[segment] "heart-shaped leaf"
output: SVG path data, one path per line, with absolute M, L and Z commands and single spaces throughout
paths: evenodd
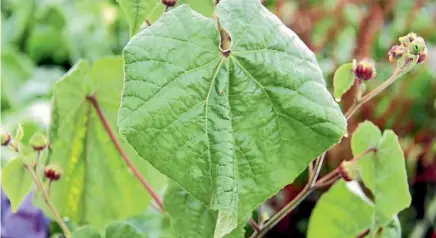
M 359 167 L 362 180 L 366 187 L 373 193 L 375 201 L 375 210 L 376 224 L 380 227 L 382 227 L 392 220 L 395 215 L 402 210 L 410 206 L 411 198 L 408 185 L 404 154 L 398 141 L 398 139 L 394 132 L 387 130 L 382 134 L 378 128 L 372 122 L 366 121 L 359 125 L 353 134 L 351 144 L 353 155 L 356 156 L 371 147 L 376 147 L 377 151 L 367 154 L 359 160 Z
M 340 140 L 346 129 L 346 122 L 338 106 L 326 89 L 322 74 L 314 55 L 297 36 L 257 1 L 247 0 L 223 0 L 217 5 L 216 15 L 222 26 L 232 38 L 230 55 L 221 53 L 219 34 L 215 22 L 193 11 L 188 6 L 183 5 L 167 13 L 152 25 L 135 36 L 124 49 L 125 71 L 125 81 L 118 123 L 121 132 L 142 158 L 148 160 L 153 166 L 172 179 L 196 199 L 213 210 L 218 210 L 216 232 L 222 235 L 228 233 L 256 207 L 295 179 L 307 166 L 316 157 Z
M 108 122 L 116 133 L 116 120 L 119 104 L 123 78 L 122 59 L 117 56 L 96 61 L 91 68 L 88 62 L 80 61 L 55 85 L 53 112 L 53 120 L 50 130 L 50 138 L 51 148 L 48 158 L 48 163 L 60 166 L 64 171 L 60 180 L 52 183 L 49 197 L 61 215 L 67 217 L 78 225 L 89 224 L 99 228 L 114 220 L 122 219 L 144 212 L 151 198 L 147 192 L 130 171 L 116 149 L 91 103 L 87 102 L 87 96 L 94 94 Z M 165 180 L 144 161 L 140 159 L 127 143 L 120 139 L 122 145 L 132 161 L 147 178 L 153 177 L 152 181 L 162 184 Z
M 368 230 L 379 237 L 401 237 L 401 230 L 395 218 L 398 213 L 410 205 L 411 199 L 408 187 L 404 156 L 396 135 L 388 129 L 383 134 L 372 122 L 366 121 L 359 125 L 353 134 L 351 141 L 352 150 L 355 157 L 371 148 L 376 148 L 376 150 L 368 153 L 358 160 L 361 181 L 371 191 L 374 201 L 368 199 L 357 182 L 346 183 L 342 180 L 339 181 L 323 195 L 317 204 L 310 218 L 308 237 L 324 237 L 329 238 L 354 237 Z
M 2 169 L 1 174 L 1 185 L 8 198 L 11 204 L 12 211 L 16 212 L 26 196 L 29 194 L 33 187 L 33 181 L 30 172 L 26 168 L 24 163 L 21 158 L 16 158 L 10 161 L 9 161 L 7 165 Z

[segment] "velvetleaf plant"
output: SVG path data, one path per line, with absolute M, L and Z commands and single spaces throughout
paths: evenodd
M 128 218 L 142 213 L 153 199 L 163 217 L 169 217 L 173 237 L 246 237 L 245 225 L 250 222 L 254 231 L 250 237 L 262 237 L 315 189 L 332 186 L 320 199 L 310 218 L 307 237 L 401 237 L 401 228 L 396 215 L 411 204 L 403 153 L 396 136 L 390 129 L 382 132 L 370 121 L 362 122 L 351 137 L 352 159 L 344 161 L 339 167 L 318 179 L 326 152 L 347 134 L 347 122 L 362 106 L 427 57 L 424 39 L 412 33 L 400 38 L 400 43 L 392 48 L 388 56 L 397 66 L 391 77 L 366 94 L 366 81 L 376 78 L 374 61 L 363 59 L 339 67 L 334 76 L 334 98 L 339 101 L 343 94 L 354 87 L 355 101 L 345 115 L 326 88 L 322 73 L 314 55 L 292 30 L 287 27 L 257 0 L 221 0 L 216 4 L 213 19 L 203 16 L 186 5 L 175 6 L 177 1 L 118 0 L 129 21 L 131 39 L 124 49 L 122 57 L 107 57 L 94 62 L 80 61 L 56 84 L 49 138 L 37 132 L 27 144 L 21 142 L 23 132 L 20 127 L 15 136 L 2 132 L 2 145 L 11 147 L 18 155 L 2 170 L 2 185 L 15 211 L 31 189 L 36 186 L 35 202 L 52 218 L 57 221 L 66 237 L 148 237 L 147 232 L 142 233 L 128 223 Z M 254 210 L 285 186 L 293 181 L 306 170 L 308 174 L 307 184 L 297 197 L 276 214 L 258 223 L 251 218 Z M 162 174 L 170 179 L 162 200 L 155 190 L 166 184 Z M 153 23 L 155 11 L 166 12 Z M 66 224 L 65 217 L 79 228 L 73 229 Z

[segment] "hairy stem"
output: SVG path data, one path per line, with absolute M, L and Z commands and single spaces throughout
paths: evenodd
M 361 106 L 376 96 L 388 87 L 398 79 L 400 75 L 401 70 L 396 69 L 394 72 L 386 81 L 381 84 L 376 88 L 368 93 L 364 96 L 358 100 L 355 101 L 351 107 L 345 114 L 346 119 L 349 120 L 357 111 Z
M 59 213 L 55 208 L 51 202 L 49 196 L 49 195 L 46 190 L 45 190 L 42 182 L 34 170 L 30 166 L 25 163 L 25 166 L 31 175 L 34 182 L 37 187 L 37 190 L 42 193 L 41 194 L 45 203 L 52 212 L 64 233 L 67 238 L 71 237 L 71 233 Z
M 112 142 L 123 159 L 132 172 L 156 202 L 160 209 L 163 214 L 165 212 L 162 201 L 159 196 L 135 166 L 126 153 L 122 147 L 119 141 L 115 135 L 98 102 L 95 95 L 86 96 L 88 101 L 89 101 L 96 111 L 100 120 L 102 123 Z
M 250 217 L 249 222 L 250 224 L 255 231 L 259 232 L 261 228 L 260 227 L 256 222 L 257 221 L 255 221 L 251 218 Z

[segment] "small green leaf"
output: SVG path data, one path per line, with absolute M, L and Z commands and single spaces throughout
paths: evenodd
M 348 63 L 340 66 L 336 71 L 334 75 L 333 83 L 334 87 L 334 97 L 335 97 L 337 101 L 339 101 L 344 93 L 345 93 L 351 88 L 354 83 L 355 78 L 353 73 L 352 70 L 353 65 L 352 63 Z
M 401 237 L 398 221 L 391 221 L 400 211 L 408 207 L 411 201 L 411 197 L 408 188 L 404 156 L 400 146 L 396 135 L 391 131 L 387 130 L 382 134 L 380 130 L 368 120 L 358 126 L 353 135 L 351 141 L 351 145 L 354 157 L 358 155 L 370 148 L 376 148 L 377 150 L 369 153 L 359 159 L 358 163 L 360 171 L 361 180 L 372 193 L 374 197 L 374 202 L 369 201 L 361 190 L 359 184 L 355 183 L 354 190 L 360 191 L 359 198 L 355 196 L 351 197 L 341 184 L 345 184 L 342 179 L 336 183 L 328 192 L 323 195 L 315 208 L 310 220 L 308 237 L 324 237 L 328 238 L 347 237 L 354 237 L 367 229 L 371 229 L 371 234 L 376 234 L 381 227 L 383 232 L 383 237 Z M 345 202 L 345 198 L 350 199 Z
M 345 238 L 356 237 L 371 226 L 373 218 L 373 207 L 359 195 L 355 194 L 347 187 L 354 182 L 347 183 L 342 179 L 337 182 L 324 194 L 317 203 L 313 211 L 309 221 L 308 238 L 317 238 L 321 237 L 326 238 Z
M 105 230 L 105 238 L 126 238 L 124 237 L 133 238 L 145 238 L 145 236 L 140 233 L 135 227 L 127 223 L 119 222 L 115 223 L 113 223 L 107 226 Z
M 26 168 L 23 162 L 20 158 L 16 158 L 11 160 L 2 171 L 1 176 L 1 181 L 3 189 L 10 201 L 13 212 L 16 212 L 26 196 L 27 196 L 33 187 L 33 181 L 30 172 Z
M 402 233 L 400 221 L 396 215 L 393 220 L 391 220 L 388 224 L 382 231 L 381 238 L 398 238 L 402 237 Z
M 170 182 L 164 198 L 164 205 L 166 209 L 171 216 L 171 224 L 173 228 L 181 237 L 192 238 L 215 237 L 220 237 L 233 238 L 244 237 L 245 230 L 244 229 L 245 222 L 242 222 L 237 228 L 227 235 L 216 232 L 216 228 L 218 216 L 218 212 L 211 210 L 190 195 L 174 182 Z
M 152 21 L 158 18 L 159 15 L 163 13 L 164 9 L 164 5 L 161 2 L 161 0 L 117 0 L 124 12 L 128 22 L 130 26 L 130 37 L 134 36 L 140 29 L 141 25 L 145 22 L 148 16 Z
M 359 165 L 361 178 L 366 187 L 371 190 L 375 198 L 375 215 L 377 227 L 384 227 L 387 223 L 391 221 L 394 216 L 402 210 L 410 206 L 411 198 L 408 185 L 404 154 L 398 141 L 398 139 L 394 132 L 387 130 L 382 135 L 379 129 L 369 121 L 360 124 L 353 134 L 351 143 L 353 155 L 356 156 L 368 149 L 375 146 L 378 151 L 372 152 L 363 157 L 358 161 Z
M 73 232 L 71 238 L 101 238 L 101 236 L 98 230 L 89 225 L 81 227 Z
M 128 217 L 142 213 L 149 204 L 151 197 L 142 185 L 130 171 L 111 140 L 100 119 L 95 109 L 87 99 L 90 94 L 95 95 L 97 101 L 115 135 L 119 136 L 117 132 L 116 121 L 123 79 L 122 59 L 118 57 L 110 57 L 95 61 L 92 67 L 85 61 L 79 61 L 55 86 L 52 122 L 49 135 L 51 146 L 49 151 L 47 164 L 57 164 L 63 171 L 62 177 L 51 185 L 50 197 L 55 207 L 63 217 L 67 217 L 76 224 L 81 225 L 89 224 L 101 229 L 111 221 L 124 219 Z M 145 161 L 140 159 L 128 144 L 122 139 L 118 138 L 123 148 L 135 165 L 157 190 L 161 187 L 166 180 Z
M 21 123 L 18 123 L 17 130 L 16 128 L 16 133 L 14 139 L 14 143 L 18 143 L 18 145 L 21 141 L 24 135 L 23 127 L 22 127 Z
M 219 212 L 215 229 L 216 235 L 222 235 L 237 227 L 256 207 L 295 179 L 313 159 L 339 141 L 346 129 L 346 120 L 326 88 L 322 73 L 314 55 L 300 39 L 273 14 L 263 7 L 260 1 L 246 0 L 221 0 L 216 9 L 216 16 L 232 38 L 231 54 L 227 57 L 221 52 L 219 34 L 215 21 L 191 10 L 187 5 L 180 6 L 169 12 L 133 38 L 124 49 L 123 54 L 125 62 L 125 80 L 118 122 L 121 133 L 140 155 L 160 171 L 172 179 L 197 200 L 212 210 Z

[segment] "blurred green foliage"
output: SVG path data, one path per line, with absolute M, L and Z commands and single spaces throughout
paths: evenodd
M 370 120 L 383 129 L 393 129 L 399 136 L 407 161 L 411 188 L 413 195 L 413 207 L 399 215 L 406 235 L 416 238 L 430 234 L 432 223 L 424 221 L 426 216 L 434 218 L 435 211 L 430 214 L 430 203 L 434 208 L 436 193 L 436 175 L 431 171 L 436 171 L 436 56 L 436 2 L 432 0 L 376 0 L 372 1 L 356 0 L 264 0 L 264 5 L 277 15 L 283 22 L 295 31 L 316 54 L 328 85 L 332 89 L 333 72 L 342 64 L 350 62 L 353 58 L 372 57 L 377 63 L 377 78 L 369 82 L 369 90 L 388 78 L 395 66 L 388 61 L 387 53 L 391 46 L 397 43 L 398 37 L 414 31 L 426 40 L 429 51 L 429 58 L 398 81 L 384 93 L 367 104 L 358 117 L 358 121 Z M 55 81 L 80 59 L 95 60 L 108 55 L 119 55 L 129 39 L 129 26 L 123 11 L 115 0 L 2 0 L 1 8 L 1 127 L 13 132 L 21 120 L 25 132 L 23 140 L 26 143 L 34 132 L 46 130 L 50 121 L 50 100 Z M 210 17 L 213 13 L 213 5 L 211 0 L 179 0 L 179 4 L 186 3 L 204 15 Z M 11 157 L 9 152 L 2 149 L 1 166 L 5 165 L 5 158 Z M 341 160 L 349 157 L 350 153 L 342 152 L 338 156 L 328 160 Z M 296 227 L 303 235 L 307 226 Z M 346 98 L 341 105 L 347 107 Z M 300 217 L 295 217 L 300 221 L 305 220 Z M 149 17 L 155 20 L 158 16 Z

